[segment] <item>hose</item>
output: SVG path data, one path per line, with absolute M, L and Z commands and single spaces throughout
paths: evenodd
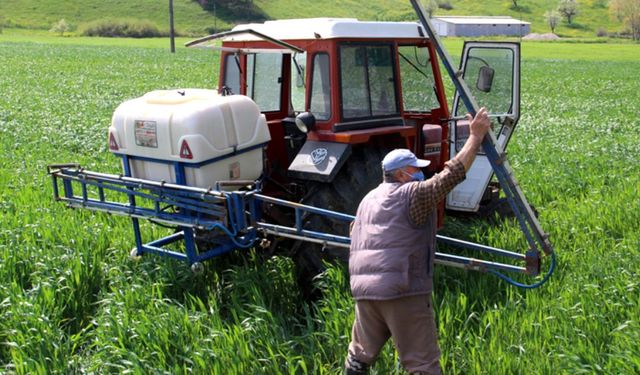
M 554 271 L 556 267 L 556 257 L 555 252 L 551 252 L 551 263 L 548 271 L 546 275 L 539 281 L 533 284 L 525 284 L 518 282 L 507 276 L 503 274 L 498 271 L 493 270 L 489 270 L 489 272 L 502 279 L 508 283 L 514 286 L 525 289 L 533 289 L 537 288 L 546 283 Z

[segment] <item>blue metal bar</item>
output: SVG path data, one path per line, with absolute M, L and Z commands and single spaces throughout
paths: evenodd
M 527 257 L 523 254 L 513 252 L 488 246 L 475 243 L 452 238 L 440 235 L 436 235 L 436 239 L 441 243 L 468 249 L 481 251 L 523 260 Z
M 471 258 L 449 254 L 440 253 L 436 252 L 435 255 L 436 260 L 461 264 L 466 268 L 481 271 L 487 271 L 491 269 L 505 270 L 506 271 L 520 273 L 526 273 L 526 268 L 494 262 L 487 261 Z
M 144 246 L 162 247 L 169 244 L 182 240 L 184 237 L 184 233 L 182 232 L 177 232 L 175 233 L 170 235 L 151 242 L 150 242 Z
M 219 191 L 169 183 L 146 180 L 120 175 L 116 175 L 92 172 L 79 169 L 61 169 L 56 171 L 50 172 L 52 175 L 75 177 L 79 179 L 93 180 L 102 182 L 106 184 L 110 183 L 121 186 L 141 189 L 142 188 L 152 191 L 162 192 L 169 191 L 174 196 L 184 197 L 201 200 L 206 202 L 223 201 L 226 199 L 224 193 Z
M 327 217 L 350 222 L 354 220 L 355 216 L 316 207 L 293 202 L 271 197 L 260 194 L 255 194 L 255 198 L 260 201 L 277 204 L 279 205 L 296 209 L 298 208 L 311 213 L 320 214 Z
M 183 239 L 185 244 L 185 251 L 190 264 L 196 263 L 197 259 L 197 251 L 193 229 L 185 227 L 183 229 L 184 237 Z
M 300 233 L 302 232 L 303 225 L 302 220 L 302 210 L 299 208 L 295 208 L 295 227 L 297 232 Z
M 277 233 L 290 234 L 300 235 L 305 237 L 327 241 L 340 242 L 338 243 L 350 244 L 350 238 L 345 236 L 334 235 L 320 232 L 308 230 L 303 229 L 299 227 L 293 228 L 280 225 L 266 223 L 262 222 L 258 222 L 257 225 L 260 228 L 268 229 L 273 231 Z
M 197 200 L 188 200 L 184 199 L 178 200 L 171 199 L 171 195 L 166 193 L 161 196 L 156 196 L 138 191 L 134 190 L 134 187 L 125 188 L 121 188 L 117 186 L 110 186 L 100 182 L 92 182 L 86 181 L 83 185 L 89 184 L 90 185 L 101 186 L 115 192 L 119 192 L 131 196 L 156 202 L 161 202 L 165 204 L 182 208 L 192 211 L 197 211 L 205 214 L 217 216 L 224 216 L 227 212 L 218 206 L 210 203 L 203 203 Z
M 55 174 L 51 174 L 53 185 L 53 190 L 54 200 L 58 200 L 59 198 L 59 192 L 57 179 Z
M 218 246 L 214 248 L 201 253 L 196 257 L 197 261 L 203 261 L 222 254 L 238 249 L 234 242 L 228 242 Z M 254 243 L 257 236 L 256 230 L 251 231 L 245 236 L 238 238 L 239 241 L 243 241 L 250 244 Z M 246 248 L 249 246 L 244 246 L 240 248 Z
M 137 249 L 140 254 L 144 253 L 142 239 L 139 222 L 137 218 L 132 218 L 132 225 Z M 124 172 L 126 176 L 131 176 L 131 171 L 130 167 L 129 158 L 125 156 L 123 159 L 123 166 Z M 134 195 L 129 194 L 129 205 L 134 209 L 136 204 Z
M 70 198 L 73 196 L 73 191 L 72 186 L 70 181 L 66 179 L 64 179 L 63 182 L 63 188 L 65 195 L 65 197 Z
M 220 255 L 230 252 L 238 248 L 232 243 L 227 243 L 218 246 L 212 249 L 206 251 L 199 254 L 195 257 L 196 261 L 200 262 Z
M 87 184 L 83 184 L 85 183 L 81 184 L 81 189 L 83 201 L 87 201 L 88 195 L 87 188 Z
M 174 200 L 175 197 L 169 192 L 154 188 L 150 191 L 160 194 L 157 196 L 135 190 L 137 188 L 146 188 L 136 184 L 123 182 L 121 183 L 113 181 L 108 183 L 98 180 L 94 178 L 90 179 L 77 178 L 69 181 L 75 181 L 79 183 L 83 186 L 88 185 L 96 186 L 102 189 L 107 189 L 116 192 L 125 194 L 131 198 L 131 196 L 152 201 L 157 203 L 161 202 L 170 205 L 203 213 L 208 215 L 219 216 L 226 216 L 226 211 L 218 202 L 217 197 L 215 202 L 204 202 L 195 198 L 180 198 Z M 82 200 L 90 200 L 85 195 Z M 128 186 L 123 188 L 121 185 Z
M 197 217 L 168 212 L 158 212 L 152 209 L 148 209 L 137 206 L 133 207 L 124 203 L 92 201 L 94 200 L 83 201 L 79 198 L 73 198 L 71 199 L 63 198 L 58 199 L 65 202 L 70 206 L 76 208 L 87 208 L 99 211 L 130 216 L 134 218 L 140 218 L 160 221 L 177 225 L 184 225 L 202 228 L 203 229 L 211 229 L 215 226 L 221 224 L 221 220 L 215 218 Z
M 151 253 L 162 256 L 166 256 L 180 260 L 189 260 L 185 254 L 174 251 L 148 245 L 143 245 L 141 249 L 137 249 L 143 253 Z

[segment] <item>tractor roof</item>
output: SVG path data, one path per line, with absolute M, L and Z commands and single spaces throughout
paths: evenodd
M 415 22 L 380 22 L 360 21 L 350 18 L 313 18 L 309 19 L 295 19 L 268 21 L 261 23 L 242 24 L 234 27 L 232 31 L 252 30 L 276 39 L 285 40 L 303 40 L 349 38 L 371 38 L 375 39 L 386 38 L 423 38 L 427 35 L 422 26 Z M 226 37 L 225 41 L 246 41 L 259 39 L 254 35 L 246 34 L 240 34 Z

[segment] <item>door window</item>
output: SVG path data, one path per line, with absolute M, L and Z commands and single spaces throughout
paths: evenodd
M 463 78 L 480 107 L 486 107 L 492 122 L 492 129 L 498 136 L 498 143 L 501 147 L 505 147 L 519 118 L 519 46 L 504 42 L 466 42 L 464 48 L 461 68 L 463 72 Z M 455 122 L 455 137 L 456 153 L 463 146 L 469 135 L 468 124 Z M 452 112 L 455 118 L 463 118 L 468 111 L 459 93 L 456 92 Z
M 240 60 L 238 55 L 228 54 L 225 58 L 225 64 L 224 85 L 230 90 L 232 94 L 240 94 Z
M 305 108 L 305 98 L 306 86 L 305 81 L 306 61 L 307 53 L 294 53 L 291 57 L 291 75 L 290 73 L 291 81 L 291 102 L 292 108 L 295 113 L 303 112 Z
M 314 56 L 312 68 L 313 68 L 313 72 L 311 86 L 310 111 L 318 120 L 328 120 L 331 116 L 331 105 L 329 65 L 329 56 L 325 53 L 319 53 Z
M 281 103 L 282 75 L 282 55 L 273 53 L 259 53 L 257 54 L 251 54 L 247 55 L 247 95 L 251 97 L 256 103 L 262 112 L 280 111 Z
M 398 48 L 399 56 L 399 62 L 402 86 L 402 96 L 404 110 L 412 112 L 430 112 L 432 109 L 440 107 L 436 94 L 435 82 L 428 48 L 424 47 L 410 46 L 401 46 Z

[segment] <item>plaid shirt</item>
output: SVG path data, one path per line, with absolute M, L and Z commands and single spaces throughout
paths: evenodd
M 443 170 L 428 180 L 412 184 L 411 200 L 410 205 L 410 219 L 417 225 L 424 225 L 430 217 L 434 209 L 436 209 L 439 202 L 458 184 L 464 180 L 466 175 L 463 164 L 455 159 L 446 162 Z

